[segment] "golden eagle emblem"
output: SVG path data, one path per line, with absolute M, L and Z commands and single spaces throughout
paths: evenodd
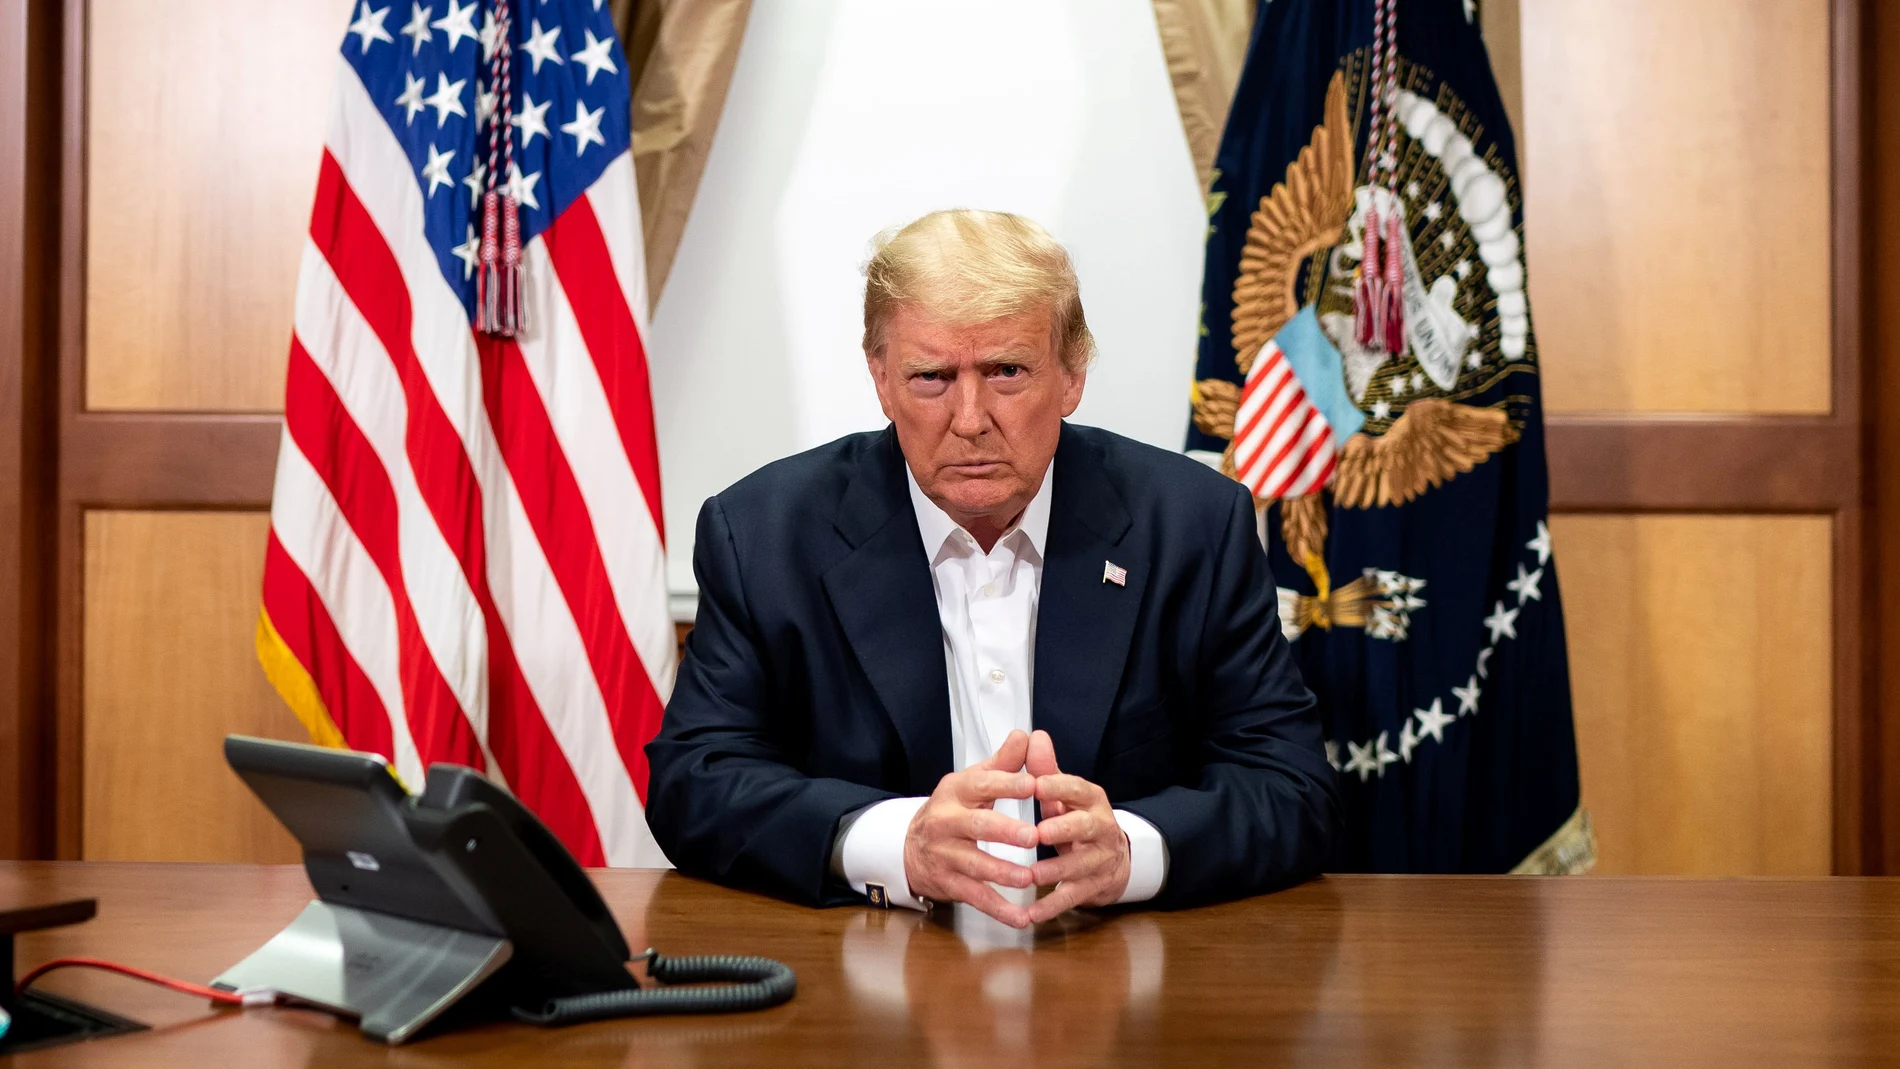
M 1379 604 L 1369 579 L 1334 588 L 1325 572 L 1326 490 L 1339 508 L 1399 506 L 1479 465 L 1519 436 L 1504 408 L 1459 404 L 1451 396 L 1464 369 L 1479 369 L 1485 357 L 1471 348 L 1480 332 L 1459 317 L 1453 301 L 1472 264 L 1447 262 L 1453 240 L 1415 252 L 1406 234 L 1407 344 L 1396 358 L 1359 347 L 1347 318 L 1327 311 L 1349 295 L 1361 248 L 1360 228 L 1367 209 L 1380 196 L 1379 209 L 1445 231 L 1458 217 L 1439 223 L 1446 209 L 1409 182 L 1406 202 L 1387 190 L 1354 186 L 1354 135 L 1344 72 L 1335 72 L 1326 93 L 1321 124 L 1252 214 L 1233 291 L 1232 340 L 1241 383 L 1222 378 L 1200 380 L 1191 389 L 1193 424 L 1211 436 L 1228 440 L 1221 468 L 1253 489 L 1259 506 L 1281 501 L 1281 534 L 1290 555 L 1305 566 L 1321 594 L 1313 605 L 1289 606 L 1304 624 L 1357 626 Z M 1254 439 L 1283 424 L 1300 404 L 1309 424 L 1322 419 L 1331 438 L 1311 428 L 1300 441 L 1315 441 L 1305 452 L 1280 445 L 1287 432 L 1263 445 Z M 1423 265 L 1438 269 L 1443 269 L 1429 287 L 1418 277 Z M 1352 603 L 1329 607 L 1326 599 L 1342 594 Z M 1256 368 L 1263 355 L 1287 366 Z

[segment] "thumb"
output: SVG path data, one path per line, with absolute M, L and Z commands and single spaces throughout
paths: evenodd
M 1033 776 L 1042 776 L 1055 774 L 1060 771 L 1056 759 L 1052 737 L 1044 730 L 1036 730 L 1027 739 L 1026 770 Z
M 1010 732 L 998 750 L 984 764 L 986 768 L 1008 772 L 1023 770 L 1030 747 L 1030 737 L 1022 730 L 1015 730 Z

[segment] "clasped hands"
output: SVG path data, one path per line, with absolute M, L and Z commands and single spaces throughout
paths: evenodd
M 962 901 L 1017 929 L 1050 919 L 1071 908 L 1110 905 L 1119 900 L 1130 880 L 1130 843 L 1117 822 L 1105 791 L 1091 781 L 1059 771 L 1050 735 L 1041 729 L 1030 734 L 1013 730 L 994 755 L 963 770 L 946 775 L 909 824 L 904 846 L 904 869 L 912 895 L 932 901 Z M 979 847 L 978 842 L 998 842 L 1031 849 L 1043 844 L 1053 846 L 1058 856 L 1023 866 L 992 856 Z M 1044 819 L 1033 825 L 994 810 L 996 799 L 1039 799 Z M 991 884 L 1017 888 L 1056 885 L 1027 908 L 1006 900 Z

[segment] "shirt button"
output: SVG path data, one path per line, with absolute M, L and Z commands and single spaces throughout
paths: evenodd
M 996 596 L 996 590 L 994 582 L 982 586 L 981 593 L 986 597 L 992 597 Z
M 1005 673 L 1000 669 L 993 669 L 989 674 L 989 678 L 991 682 L 1001 684 L 1005 679 Z

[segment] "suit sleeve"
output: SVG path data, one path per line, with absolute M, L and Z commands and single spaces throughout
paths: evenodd
M 892 797 L 892 793 L 841 780 L 807 776 L 795 767 L 784 743 L 788 733 L 746 604 L 741 565 L 730 527 L 716 497 L 707 501 L 698 519 L 694 566 L 700 590 L 698 614 L 659 733 L 646 749 L 650 770 L 647 817 L 656 841 L 681 872 L 815 906 L 860 901 L 829 875 L 829 860 L 839 820 L 850 812 Z
M 1251 497 L 1239 487 L 1217 555 L 1198 671 L 1202 704 L 1193 711 L 1199 730 L 1199 777 L 1195 784 L 1172 787 L 1150 797 L 1117 804 L 1153 822 L 1167 840 L 1169 861 L 1166 884 L 1152 902 L 1157 907 L 1176 908 L 1264 892 L 1314 876 L 1327 863 L 1340 816 L 1334 773 L 1325 758 L 1315 699 L 1303 682 L 1279 623 L 1277 591 L 1256 529 Z

